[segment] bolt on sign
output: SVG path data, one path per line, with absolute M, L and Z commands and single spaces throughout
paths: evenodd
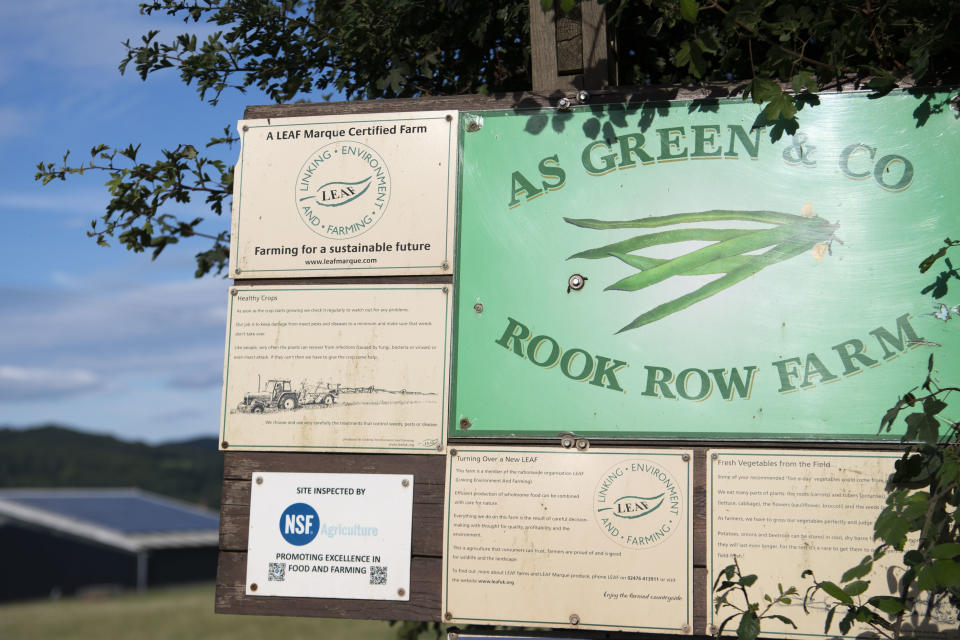
M 452 329 L 450 286 L 439 284 L 372 284 L 234 287 L 230 290 L 220 440 L 222 449 L 442 453 L 448 410 L 449 349 Z
M 625 449 L 549 450 L 542 448 L 469 446 L 451 450 L 447 463 L 443 564 L 443 607 L 445 620 L 469 624 L 564 627 L 683 634 L 692 634 L 693 582 L 692 452 L 672 449 L 648 450 Z
M 452 274 L 457 152 L 456 112 L 410 112 L 391 114 L 325 116 L 239 121 L 241 152 L 236 168 L 236 196 L 233 201 L 229 273 L 234 277 L 255 278 L 349 275 Z
M 763 637 L 836 637 L 839 611 L 828 634 L 824 634 L 824 625 L 833 603 L 820 592 L 805 604 L 810 613 L 804 613 L 804 594 L 813 581 L 800 575 L 809 568 L 817 580 L 838 582 L 845 570 L 858 566 L 863 558 L 872 555 L 877 545 L 874 535 L 874 521 L 887 502 L 886 481 L 900 453 L 832 450 L 716 450 L 707 452 L 707 531 L 708 581 L 712 586 L 725 568 L 736 561 L 744 575 L 755 574 L 759 577 L 750 592 L 778 596 L 778 583 L 784 591 L 796 588 L 769 611 L 790 619 L 796 628 L 772 619 L 764 622 Z M 956 637 L 958 612 L 944 600 L 931 610 L 922 598 L 916 602 L 918 615 L 904 618 L 902 631 L 905 636 L 937 638 Z M 873 596 L 897 595 L 898 572 L 904 571 L 901 553 L 890 553 L 873 565 L 859 598 L 864 601 Z M 715 629 L 735 610 L 714 607 L 713 593 L 707 588 L 708 626 Z M 855 621 L 846 637 L 873 636 L 870 626 Z
M 904 381 L 923 379 L 930 354 L 943 378 L 960 375 L 960 362 L 946 356 L 960 349 L 960 279 L 948 260 L 921 274 L 916 265 L 950 238 L 959 237 L 960 125 L 944 91 L 930 98 L 937 107 L 920 123 L 914 115 L 924 98 L 900 92 L 875 101 L 862 93 L 820 96 L 820 106 L 799 113 L 800 128 L 792 137 L 769 125 L 756 127 L 757 106 L 741 100 L 706 100 L 581 107 L 563 111 L 494 111 L 463 114 L 454 413 L 450 434 L 470 437 L 549 436 L 564 432 L 596 437 L 897 440 L 900 433 L 876 434 L 875 422 L 862 420 L 903 390 Z
M 256 472 L 252 475 L 246 581 L 246 595 L 389 600 L 409 600 L 413 489 L 413 475 L 380 474 L 272 473 Z

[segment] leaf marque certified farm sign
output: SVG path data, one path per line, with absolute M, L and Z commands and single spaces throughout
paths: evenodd
M 757 106 L 737 100 L 581 107 L 565 112 L 502 111 L 462 114 L 458 318 L 452 436 L 552 436 L 567 432 L 592 436 L 847 439 L 900 438 L 898 433 L 876 433 L 885 406 L 925 375 L 929 356 L 934 354 L 936 377 L 960 373 L 950 354 L 960 347 L 960 279 L 944 259 L 926 274 L 916 267 L 948 237 L 960 237 L 958 191 L 960 124 L 944 91 L 928 99 L 936 107 L 921 121 L 915 117 L 922 98 L 903 93 L 872 101 L 865 94 L 821 95 L 821 106 L 802 112 L 796 135 L 771 136 L 771 126 L 756 127 Z

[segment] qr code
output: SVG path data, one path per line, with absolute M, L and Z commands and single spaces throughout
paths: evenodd
M 285 581 L 285 563 L 269 563 L 268 581 Z
M 387 566 L 371 565 L 370 568 L 370 585 L 383 585 L 387 583 Z

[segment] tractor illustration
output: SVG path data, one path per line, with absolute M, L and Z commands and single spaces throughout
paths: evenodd
M 319 405 L 326 407 L 333 405 L 341 391 L 340 385 L 317 383 L 310 385 L 303 381 L 299 390 L 294 389 L 290 380 L 282 379 L 270 379 L 262 387 L 262 391 L 246 394 L 237 408 L 238 411 L 248 413 L 262 413 L 269 410 L 290 410 L 309 405 Z
M 271 379 L 266 382 L 262 391 L 246 394 L 238 409 L 243 412 L 256 413 L 262 413 L 268 409 L 278 409 L 289 410 L 296 409 L 299 405 L 298 394 L 292 387 L 290 380 L 277 380 Z

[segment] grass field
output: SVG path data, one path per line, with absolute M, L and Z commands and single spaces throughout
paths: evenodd
M 214 615 L 214 586 L 208 585 L 153 590 L 146 593 L 82 599 L 66 598 L 56 601 L 41 601 L 0 605 L 0 638 L 7 640 L 177 640 L 193 639 L 214 640 L 250 640 L 266 638 L 281 640 L 321 639 L 326 640 L 394 640 L 397 631 L 386 622 L 229 615 Z

